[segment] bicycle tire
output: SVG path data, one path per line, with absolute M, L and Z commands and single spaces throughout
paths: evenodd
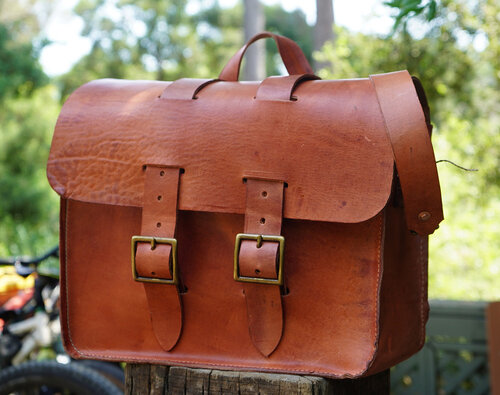
M 91 369 L 95 371 L 106 378 L 121 390 L 124 391 L 125 385 L 125 375 L 123 369 L 116 364 L 109 362 L 94 360 L 87 360 L 83 359 L 73 361 L 73 363 L 79 364 Z
M 10 367 L 0 371 L 0 395 L 6 395 L 19 393 L 39 393 L 89 395 L 99 394 L 108 395 L 113 395 L 124 394 L 120 390 L 109 381 L 91 369 L 74 364 L 61 364 L 54 361 L 33 361 Z

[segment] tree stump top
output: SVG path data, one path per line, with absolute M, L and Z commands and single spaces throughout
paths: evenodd
M 125 394 L 144 395 L 151 395 L 170 394 L 174 395 L 195 394 L 227 394 L 250 395 L 258 394 L 267 395 L 317 395 L 330 394 L 334 395 L 379 394 L 389 394 L 389 370 L 375 375 L 355 380 L 353 379 L 335 380 L 318 377 L 281 374 L 275 374 L 197 369 L 182 367 L 171 367 L 155 365 L 147 365 L 131 364 L 126 366 L 126 387 Z

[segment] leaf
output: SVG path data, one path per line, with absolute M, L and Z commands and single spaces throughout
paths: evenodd
M 431 1 L 428 6 L 427 19 L 429 21 L 433 20 L 435 18 L 436 14 L 436 2 L 435 0 L 431 0 Z

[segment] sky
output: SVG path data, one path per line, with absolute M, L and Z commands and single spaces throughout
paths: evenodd
M 40 62 L 46 73 L 51 76 L 60 75 L 70 70 L 72 66 L 83 56 L 90 51 L 90 41 L 80 35 L 84 22 L 78 17 L 72 14 L 72 8 L 78 0 L 66 0 L 58 2 L 57 8 L 45 27 L 45 34 L 53 43 L 44 48 L 40 57 Z M 383 0 L 335 0 L 334 7 L 335 24 L 346 27 L 352 31 L 367 33 L 389 33 L 393 23 L 390 17 L 391 10 L 383 4 Z M 261 0 L 265 4 L 281 4 L 285 10 L 290 11 L 299 8 L 305 13 L 308 23 L 314 24 L 316 17 L 315 0 Z M 235 4 L 237 0 L 218 0 L 222 7 L 229 7 Z

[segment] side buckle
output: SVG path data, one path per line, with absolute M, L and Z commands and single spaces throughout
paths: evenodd
M 142 282 L 177 285 L 178 283 L 177 253 L 177 240 L 174 238 L 167 238 L 144 236 L 133 236 L 131 242 L 131 257 L 133 278 L 135 281 Z M 151 243 L 151 249 L 154 250 L 157 244 L 167 244 L 171 245 L 172 273 L 172 279 L 139 276 L 136 269 L 136 254 L 137 244 L 140 242 Z
M 283 279 L 284 247 L 285 239 L 283 236 L 269 235 L 263 235 L 239 233 L 236 237 L 234 255 L 234 280 L 239 282 L 256 283 L 283 286 Z M 262 278 L 241 276 L 239 268 L 239 256 L 242 240 L 255 240 L 259 249 L 263 242 L 279 242 L 278 268 L 278 273 L 277 278 Z

